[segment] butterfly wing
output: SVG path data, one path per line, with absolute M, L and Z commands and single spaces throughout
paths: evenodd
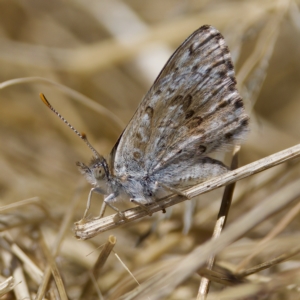
M 221 34 L 215 28 L 205 25 L 194 32 L 175 52 L 170 58 L 155 81 L 153 85 L 142 101 L 133 117 L 112 151 L 112 162 L 115 175 L 121 176 L 130 174 L 140 176 L 158 173 L 163 168 L 176 164 L 179 160 L 190 161 L 198 161 L 209 153 L 226 145 L 232 145 L 241 139 L 248 130 L 248 117 L 245 113 L 242 101 L 236 89 L 236 84 L 233 67 L 229 51 Z

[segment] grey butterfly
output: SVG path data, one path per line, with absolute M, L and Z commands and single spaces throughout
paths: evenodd
M 184 41 L 170 58 L 145 96 L 128 125 L 121 135 L 107 160 L 102 156 L 90 145 L 85 136 L 83 138 L 94 152 L 95 156 L 89 166 L 82 163 L 77 163 L 82 173 L 94 187 L 91 189 L 84 217 L 85 218 L 90 207 L 91 197 L 94 192 L 106 195 L 100 213 L 102 218 L 107 204 L 123 217 L 122 212 L 113 204 L 120 199 L 127 199 L 147 210 L 147 204 L 151 204 L 166 193 L 174 193 L 185 195 L 183 190 L 214 176 L 225 173 L 228 169 L 223 163 L 207 156 L 213 152 L 241 142 L 248 131 L 249 118 L 245 112 L 242 100 L 237 91 L 233 66 L 228 48 L 221 34 L 213 27 L 206 25 L 197 30 Z

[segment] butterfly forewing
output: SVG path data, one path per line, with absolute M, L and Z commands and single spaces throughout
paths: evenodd
M 202 26 L 189 37 L 175 52 L 171 57 L 140 104 L 135 114 L 119 140 L 113 152 L 113 167 L 116 175 L 121 176 L 129 174 L 139 176 L 158 173 L 163 168 L 171 168 L 173 172 L 179 161 L 185 161 L 191 167 L 202 159 L 202 164 L 207 154 L 224 146 L 233 144 L 241 139 L 248 129 L 248 117 L 244 111 L 243 103 L 235 87 L 236 83 L 229 51 L 221 34 L 211 26 Z M 214 161 L 205 159 L 208 165 Z

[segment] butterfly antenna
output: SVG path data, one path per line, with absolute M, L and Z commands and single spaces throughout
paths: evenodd
M 87 145 L 93 152 L 95 154 L 96 158 L 98 158 L 102 159 L 103 157 L 103 156 L 99 154 L 93 146 L 89 142 L 85 133 L 81 133 L 74 128 L 60 113 L 59 114 L 49 102 L 46 98 L 44 94 L 40 93 L 40 97 L 44 104 L 61 119 L 68 127 L 72 129 L 72 131 L 76 133 Z

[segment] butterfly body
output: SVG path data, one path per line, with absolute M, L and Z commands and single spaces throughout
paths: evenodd
M 160 188 L 157 186 L 157 182 L 153 176 L 149 176 L 149 174 L 137 172 L 133 172 L 129 175 L 116 176 L 108 171 L 106 159 L 102 158 L 100 159 L 93 159 L 89 167 L 81 163 L 77 163 L 81 171 L 90 183 L 95 187 L 94 191 L 101 194 L 108 195 L 110 202 L 116 202 L 119 200 L 129 200 L 140 203 L 145 205 L 151 203 L 155 195 Z

